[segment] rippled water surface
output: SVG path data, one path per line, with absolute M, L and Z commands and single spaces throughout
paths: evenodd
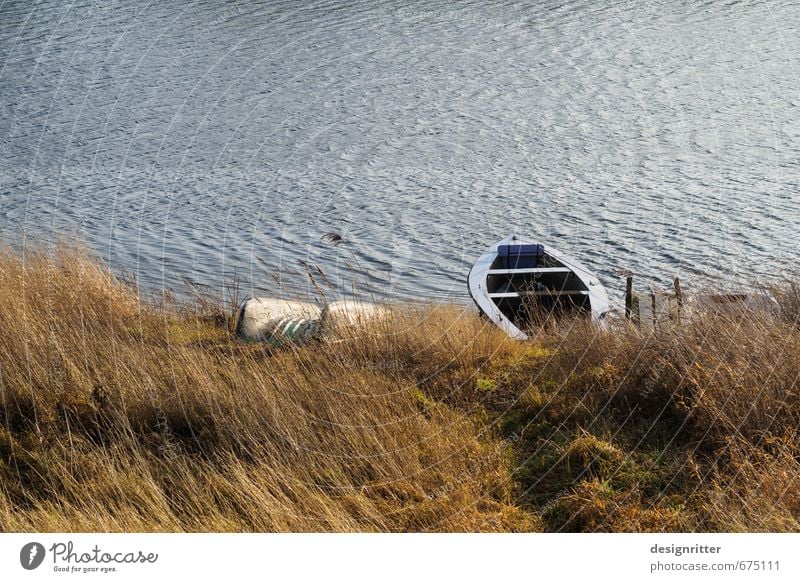
M 199 2 L 0 1 L 0 232 L 15 245 L 66 237 L 87 240 L 116 270 L 134 273 L 146 287 L 180 286 L 183 277 L 216 288 L 237 273 L 247 293 L 266 294 L 305 288 L 304 261 L 319 268 L 343 292 L 354 278 L 392 296 L 468 300 L 465 281 L 469 266 L 487 245 L 512 231 L 528 234 L 573 254 L 595 269 L 615 294 L 620 286 L 615 267 L 630 268 L 645 280 L 665 284 L 677 272 L 689 281 L 713 277 L 729 288 L 795 267 L 800 227 L 800 10 L 795 2 L 602 2 L 452 3 L 422 2 Z M 336 247 L 320 239 L 328 232 L 338 232 L 346 241 Z

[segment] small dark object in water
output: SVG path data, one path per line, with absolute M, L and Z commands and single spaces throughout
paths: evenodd
M 322 241 L 323 240 L 330 243 L 334 246 L 338 246 L 344 240 L 339 234 L 332 232 L 326 234 L 322 237 Z

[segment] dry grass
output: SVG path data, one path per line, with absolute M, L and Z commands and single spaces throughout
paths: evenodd
M 624 325 L 608 334 L 579 321 L 565 322 L 529 342 L 515 343 L 472 313 L 452 307 L 406 308 L 382 325 L 344 335 L 340 340 L 281 350 L 235 341 L 223 311 L 203 303 L 143 302 L 96 261 L 82 253 L 68 250 L 52 255 L 0 256 L 0 531 L 800 531 L 800 385 L 800 328 L 796 321 L 797 287 L 781 286 L 782 316 L 700 314 L 679 328 L 663 328 L 648 336 Z

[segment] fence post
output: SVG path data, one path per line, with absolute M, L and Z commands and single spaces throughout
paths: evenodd
M 625 307 L 625 315 L 626 319 L 630 320 L 632 316 L 632 284 L 633 278 L 631 274 L 626 277 L 626 284 Z
M 681 321 L 681 314 L 683 302 L 683 294 L 681 286 L 679 277 L 675 276 L 673 281 L 674 285 L 675 294 L 677 307 L 677 322 L 680 323 Z
M 652 318 L 653 330 L 655 330 L 657 325 L 657 306 L 656 293 L 654 289 L 651 293 L 651 300 Z

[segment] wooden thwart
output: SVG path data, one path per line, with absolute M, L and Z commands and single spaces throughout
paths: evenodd
M 575 296 L 588 296 L 590 292 L 582 290 L 566 290 L 562 291 L 535 291 L 491 293 L 487 293 L 490 298 L 512 298 L 530 296 L 553 296 L 555 297 L 568 295 Z

